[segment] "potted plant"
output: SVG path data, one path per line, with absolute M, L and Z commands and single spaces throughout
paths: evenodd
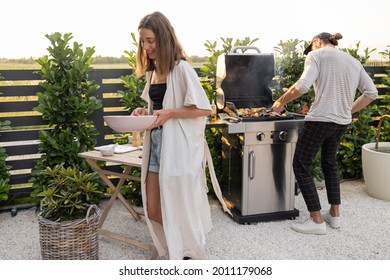
M 98 132 L 90 118 L 91 114 L 102 105 L 101 101 L 92 96 L 92 92 L 98 89 L 98 85 L 88 79 L 88 75 L 93 59 L 94 47 L 87 47 L 84 52 L 80 43 L 69 44 L 73 37 L 71 33 L 63 34 L 57 32 L 45 36 L 51 41 L 51 46 L 47 48 L 49 55 L 44 55 L 36 60 L 41 67 L 38 73 L 42 78 L 41 86 L 43 91 L 37 92 L 38 106 L 33 109 L 42 114 L 42 118 L 48 122 L 48 128 L 39 131 L 39 146 L 40 156 L 32 170 L 32 176 L 31 180 L 33 191 L 30 195 L 39 207 L 39 226 L 42 259 L 98 259 L 98 222 L 100 215 L 97 205 L 102 197 L 105 187 L 100 178 L 91 169 L 84 159 L 77 155 L 82 152 L 92 149 L 96 143 Z
M 362 146 L 362 166 L 364 179 L 367 193 L 371 196 L 377 198 L 385 200 L 390 200 L 390 168 L 390 142 L 379 142 L 381 128 L 384 118 L 390 117 L 390 115 L 382 115 L 379 120 L 375 143 L 368 143 Z
M 48 167 L 43 171 L 48 179 L 48 185 L 37 195 L 41 198 L 38 217 L 42 260 L 43 259 L 65 260 L 98 259 L 99 248 L 98 243 L 98 227 L 100 215 L 100 211 L 97 206 L 103 194 L 96 182 L 97 172 L 89 173 L 86 171 L 81 171 L 76 167 L 65 167 L 63 163 L 52 168 Z
M 385 119 L 390 117 L 390 92 L 387 91 L 381 101 L 380 109 L 379 113 L 381 117 L 380 117 L 377 130 L 375 143 L 369 143 L 362 146 L 362 169 L 367 193 L 373 197 L 386 200 L 390 200 L 390 174 L 389 170 L 390 164 L 390 123 Z M 382 84 L 389 89 L 390 85 L 390 51 L 387 50 L 381 53 L 387 60 L 386 76 L 382 77 Z M 378 141 L 382 138 L 382 142 Z

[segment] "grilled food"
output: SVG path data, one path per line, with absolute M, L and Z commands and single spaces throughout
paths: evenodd
M 258 107 L 256 108 L 243 108 L 237 109 L 238 114 L 240 117 L 247 118 L 252 118 L 269 117 L 280 116 L 278 113 L 270 109 L 268 109 L 265 107 Z

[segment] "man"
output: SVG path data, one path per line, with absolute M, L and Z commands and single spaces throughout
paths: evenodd
M 293 225 L 292 229 L 298 232 L 308 234 L 327 234 L 326 222 L 333 228 L 340 228 L 340 185 L 336 158 L 336 154 L 341 138 L 347 127 L 352 121 L 352 114 L 364 108 L 377 98 L 378 92 L 372 80 L 365 71 L 360 62 L 346 53 L 335 48 L 342 37 L 339 33 L 333 34 L 324 32 L 315 36 L 304 52 L 306 56 L 304 70 L 299 80 L 286 91 L 272 106 L 273 110 L 281 112 L 286 104 L 307 92 L 313 84 L 316 97 L 305 119 L 305 123 L 299 134 L 294 157 L 293 165 L 295 176 L 310 214 L 310 219 L 300 224 Z M 322 215 L 318 193 L 311 172 L 311 165 L 316 155 L 321 148 L 321 163 L 325 178 L 325 183 L 330 210 Z M 354 102 L 357 88 L 363 94 Z

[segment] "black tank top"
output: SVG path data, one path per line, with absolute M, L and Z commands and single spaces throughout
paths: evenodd
M 150 85 L 149 94 L 150 99 L 153 101 L 153 110 L 161 110 L 162 108 L 162 103 L 165 95 L 166 89 L 166 83 L 161 83 L 163 84 L 152 84 Z

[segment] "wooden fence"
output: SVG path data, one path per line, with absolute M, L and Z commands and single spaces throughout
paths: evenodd
M 21 196 L 25 195 L 31 191 L 29 182 L 31 170 L 40 156 L 38 149 L 39 140 L 39 131 L 49 129 L 46 121 L 42 119 L 41 114 L 32 110 L 38 105 L 36 93 L 44 90 L 39 84 L 41 77 L 33 70 L 1 70 L 0 75 L 5 78 L 0 81 L 0 102 L 0 121 L 10 120 L 12 129 L 8 130 L 0 131 L 0 146 L 5 147 L 8 157 L 6 161 L 11 167 L 10 173 L 11 173 L 10 183 L 12 187 L 10 194 Z M 114 115 L 127 114 L 123 106 L 120 101 L 121 96 L 116 92 L 119 90 L 124 90 L 123 83 L 119 80 L 119 76 L 132 74 L 130 69 L 94 69 L 89 73 L 89 78 L 101 87 L 92 94 L 97 98 L 102 100 L 103 106 L 92 114 L 91 117 L 97 129 L 100 133 L 97 140 L 97 145 L 104 145 L 113 142 L 108 138 L 112 134 L 112 130 L 104 124 L 103 115 Z
M 11 194 L 26 194 L 31 191 L 29 182 L 31 169 L 40 155 L 38 149 L 38 139 L 39 131 L 48 129 L 47 122 L 42 119 L 40 114 L 32 110 L 38 105 L 36 93 L 44 90 L 39 86 L 40 76 L 33 70 L 0 70 L 1 75 L 4 79 L 0 81 L 0 92 L 3 93 L 0 97 L 0 121 L 11 120 L 11 130 L 4 131 L 0 131 L 0 146 L 5 147 L 8 156 L 7 160 L 7 164 L 11 166 L 11 178 L 10 182 L 12 185 Z M 100 109 L 95 111 L 91 117 L 100 134 L 97 141 L 97 145 L 102 145 L 113 142 L 109 138 L 112 134 L 112 130 L 104 124 L 103 115 L 114 115 L 127 114 L 123 105 L 120 101 L 121 96 L 116 92 L 124 89 L 123 85 L 118 78 L 123 75 L 131 74 L 131 70 L 127 69 L 95 69 L 90 72 L 89 78 L 101 87 L 93 93 L 98 99 L 102 100 L 103 105 Z M 389 89 L 381 86 L 382 77 L 386 74 L 384 65 L 380 67 L 374 66 L 368 66 L 366 69 L 374 80 L 378 87 L 379 94 L 383 97 Z M 200 69 L 196 69 L 198 73 Z M 381 102 L 380 98 L 377 102 Z
M 387 76 L 386 70 L 386 66 L 365 66 L 364 68 L 371 77 L 377 87 L 378 91 L 379 97 L 375 102 L 377 104 L 382 104 L 382 100 L 383 98 L 390 89 L 386 87 L 382 84 L 382 81 L 383 77 Z

